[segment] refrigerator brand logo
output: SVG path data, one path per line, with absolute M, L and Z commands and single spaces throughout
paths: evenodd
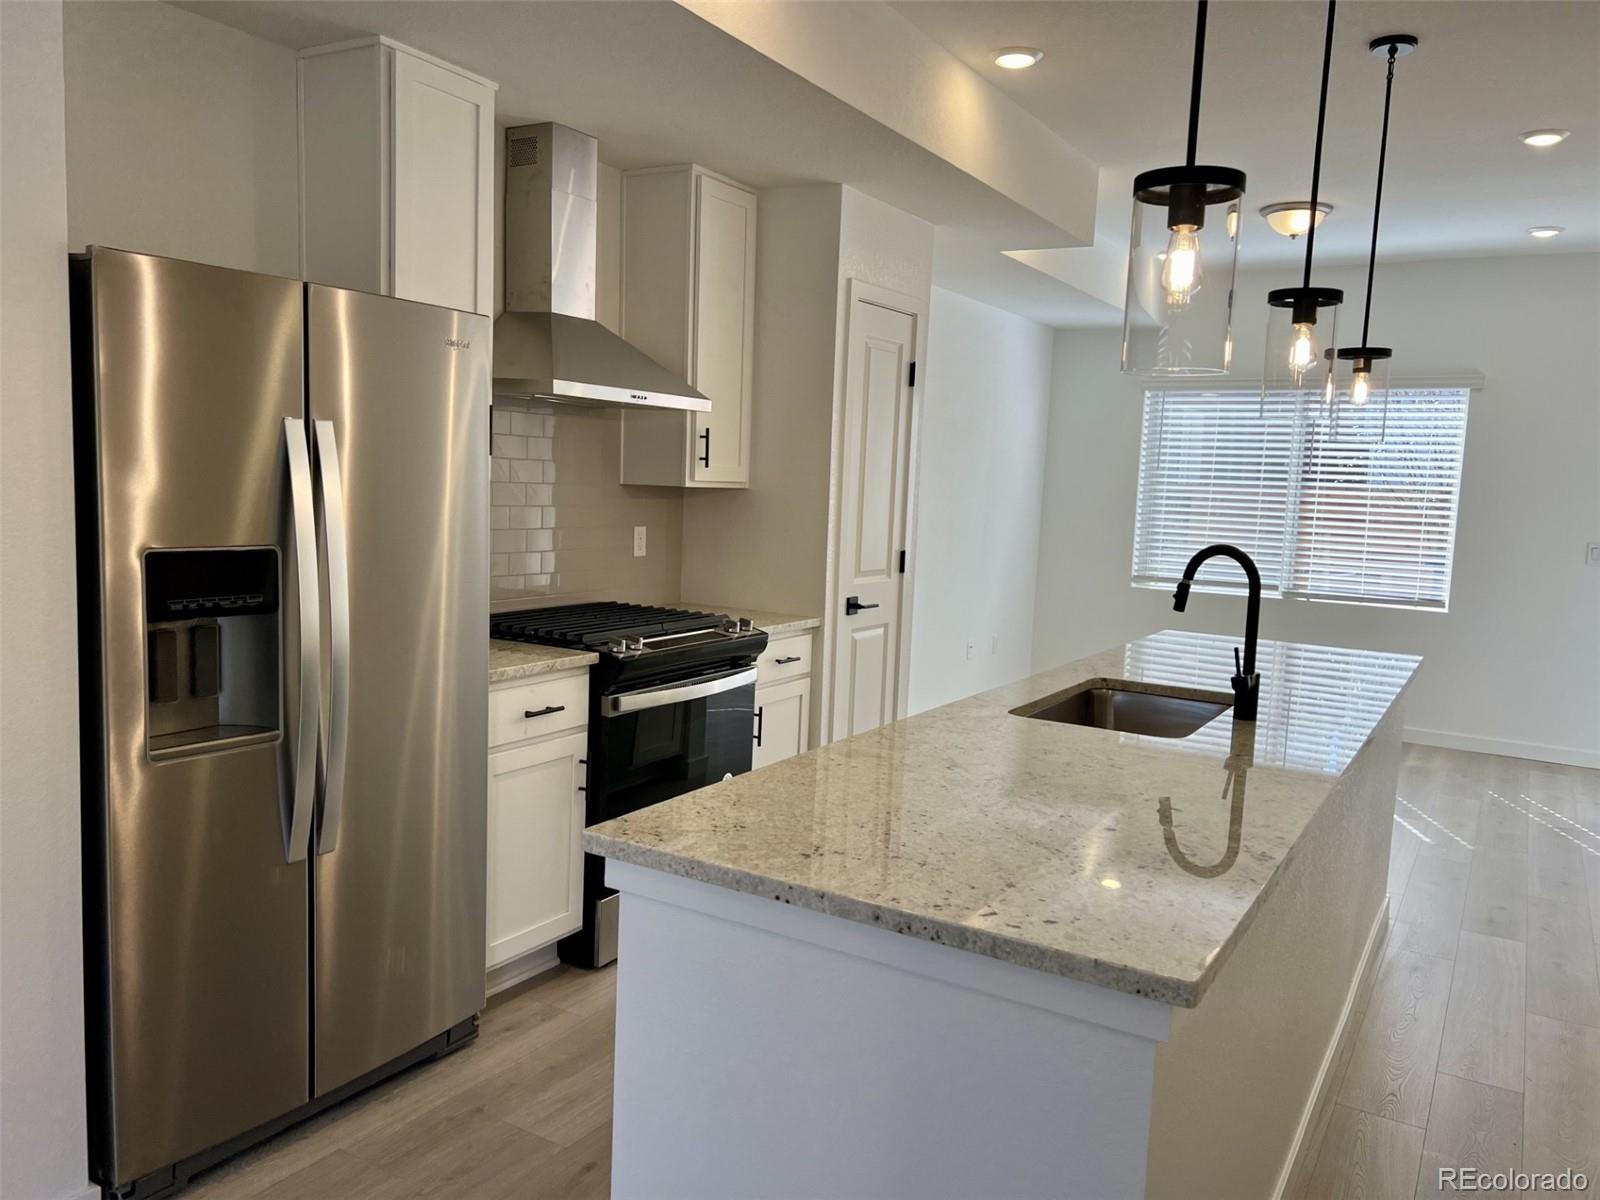
M 644 401 L 649 399 L 648 394 L 634 393 L 630 393 L 631 397 L 636 400 Z
M 447 337 L 444 343 L 453 350 L 457 350 L 470 348 L 471 344 L 470 339 Z

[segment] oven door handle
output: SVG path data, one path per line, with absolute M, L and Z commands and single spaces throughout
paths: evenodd
M 756 683 L 757 668 L 751 667 L 736 672 L 687 682 L 656 687 L 601 697 L 601 711 L 604 716 L 610 717 L 704 698 Z

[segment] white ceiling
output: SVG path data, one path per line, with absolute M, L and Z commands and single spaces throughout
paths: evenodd
M 678 4 L 655 1 L 188 0 L 179 6 L 296 49 L 378 31 L 500 81 L 497 118 L 502 125 L 553 118 L 595 134 L 607 161 L 626 167 L 695 160 L 761 187 L 826 181 L 847 183 L 937 224 L 941 283 L 1053 325 L 1115 324 L 1128 222 L 1127 182 L 1136 171 L 1180 162 L 1183 152 L 1194 7 L 1174 0 L 913 0 L 892 5 L 888 33 L 943 47 L 1102 169 L 1093 245 L 1005 257 L 1000 250 L 1061 245 L 1060 231 L 1022 205 Z M 1366 43 L 1384 32 L 1415 32 L 1422 48 L 1399 64 L 1380 250 L 1385 259 L 1600 251 L 1600 3 L 1535 0 L 1348 0 L 1340 6 L 1321 198 L 1336 207 L 1317 238 L 1318 261 L 1365 261 L 1384 74 Z M 1249 172 L 1241 264 L 1293 268 L 1304 247 L 1271 233 L 1254 209 L 1307 194 L 1325 5 L 1318 0 L 1221 0 L 1212 6 L 1199 157 Z M 1010 43 L 1040 46 L 1046 58 L 1027 72 L 1004 72 L 992 64 L 993 49 Z M 1533 151 L 1516 140 L 1520 130 L 1548 126 L 1570 127 L 1574 136 L 1551 150 Z M 1537 243 L 1524 230 L 1540 224 L 1565 225 L 1565 236 Z M 803 3 L 781 19 L 804 25 Z
M 1320 198 L 1336 206 L 1316 237 L 1318 260 L 1361 261 L 1368 252 L 1385 64 L 1367 52 L 1372 37 L 1402 31 L 1420 36 L 1419 52 L 1398 62 L 1379 253 L 1396 258 L 1600 251 L 1600 3 L 1488 0 L 1339 4 Z M 1183 161 L 1195 9 L 1193 4 L 1142 0 L 1039 2 L 912 0 L 895 8 L 1102 167 L 1127 173 Z M 1241 237 L 1241 265 L 1291 262 L 1302 257 L 1304 245 L 1273 234 L 1254 212 L 1267 203 L 1306 198 L 1309 188 L 1326 5 L 1320 2 L 1223 0 L 1210 6 L 1199 158 L 1247 171 L 1249 220 Z M 993 50 L 1013 43 L 1040 47 L 1046 57 L 1032 69 L 1012 73 L 993 66 Z M 1524 129 L 1569 127 L 1573 136 L 1555 148 L 1535 152 L 1516 138 Z M 1538 243 L 1525 233 L 1533 225 L 1565 225 L 1565 236 Z

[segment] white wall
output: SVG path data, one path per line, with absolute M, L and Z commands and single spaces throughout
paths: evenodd
M 831 442 L 841 202 L 839 185 L 764 190 L 759 194 L 752 430 L 751 486 L 736 490 L 689 490 L 684 497 L 682 599 L 691 602 L 765 608 L 774 611 L 821 615 L 829 496 L 828 454 Z
M 1024 676 L 1030 671 L 1046 435 L 1051 395 L 1052 330 L 1031 321 L 934 287 L 922 397 L 919 488 L 916 505 L 919 526 L 910 675 L 910 712 L 920 711 Z
M 1510 258 L 1379 264 L 1373 340 L 1397 347 L 1396 367 L 1481 368 L 1487 383 L 1471 400 L 1450 609 L 1444 613 L 1282 600 L 1265 601 L 1263 636 L 1422 653 L 1427 661 L 1408 702 L 1408 739 L 1600 767 L 1600 569 L 1584 565 L 1585 543 L 1600 540 L 1600 382 L 1593 359 L 1600 318 L 1600 255 L 1545 255 Z M 1152 630 L 1175 626 L 1229 633 L 1243 628 L 1242 602 L 1234 596 L 1195 596 L 1186 615 L 1171 613 L 1169 593 L 1128 586 L 1140 425 L 1140 384 L 1117 373 L 1118 333 L 1063 331 L 1057 338 L 1035 625 L 1034 664 L 1040 669 Z M 1281 276 L 1241 276 L 1235 326 L 1241 374 L 1259 377 L 1265 289 L 1285 283 Z M 1338 270 L 1316 280 L 1347 289 L 1346 333 L 1358 332 L 1364 273 Z
M 299 277 L 296 76 L 294 51 L 165 4 L 76 1 L 65 6 L 68 235 L 75 250 L 91 243 L 294 277 Z
M 66 272 L 67 236 L 61 5 L 57 3 L 0 4 L 0 361 L 0 644 L 0 1034 L 0 1196 L 43 1200 L 86 1195 L 76 665 L 74 630 L 73 514 Z

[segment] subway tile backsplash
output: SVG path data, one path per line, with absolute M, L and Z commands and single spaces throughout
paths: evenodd
M 614 410 L 553 406 L 533 411 L 493 408 L 491 423 L 490 545 L 491 607 L 498 610 L 546 603 L 601 599 L 667 604 L 678 601 L 681 550 L 683 497 L 676 489 L 632 487 L 620 485 L 620 413 Z M 632 551 L 634 527 L 646 527 L 647 555 L 635 558 Z

